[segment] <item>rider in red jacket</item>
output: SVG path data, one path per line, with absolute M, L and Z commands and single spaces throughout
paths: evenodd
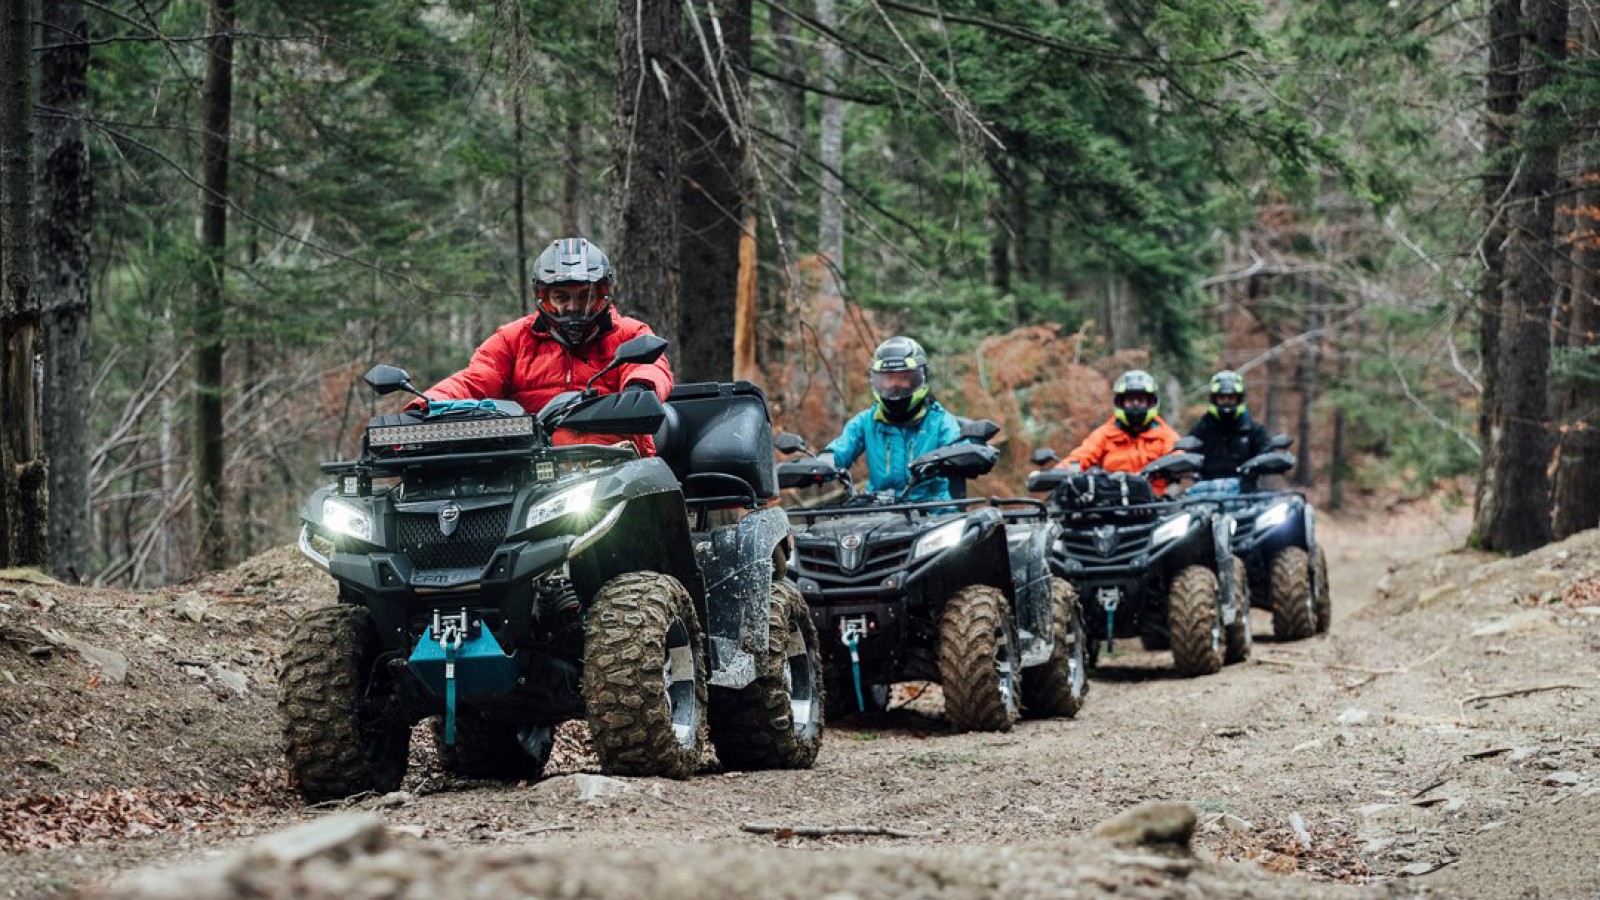
M 588 380 L 608 364 L 620 344 L 636 336 L 653 333 L 645 323 L 619 314 L 612 305 L 613 270 L 605 253 L 582 237 L 555 240 L 535 261 L 535 293 L 539 311 L 502 326 L 478 347 L 467 367 L 423 392 L 432 399 L 502 399 L 515 401 L 534 414 L 560 392 L 582 389 Z M 665 356 L 653 364 L 620 366 L 594 383 L 601 395 L 631 389 L 652 389 L 664 401 L 673 387 L 673 377 Z M 612 443 L 630 439 L 643 455 L 654 455 L 654 439 L 647 435 L 631 437 L 583 434 L 562 430 L 555 433 L 555 444 Z

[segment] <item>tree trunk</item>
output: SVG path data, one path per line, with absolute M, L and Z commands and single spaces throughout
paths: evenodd
M 1558 112 L 1542 108 L 1555 100 L 1535 96 L 1553 79 L 1553 69 L 1564 56 L 1568 9 L 1565 0 L 1529 0 L 1529 19 L 1534 40 L 1521 83 L 1524 99 L 1520 174 L 1508 195 L 1514 207 L 1506 256 L 1494 408 L 1490 423 L 1492 471 L 1486 473 L 1487 496 L 1480 497 L 1471 542 L 1484 549 L 1521 554 L 1548 543 L 1552 535 L 1548 469 L 1552 447 L 1547 391 L 1550 354 L 1549 322 L 1555 285 L 1552 277 L 1554 212 L 1561 139 L 1528 125 L 1543 117 L 1554 118 Z
M 1553 529 L 1558 540 L 1600 524 L 1600 217 L 1595 214 L 1600 205 L 1600 159 L 1591 152 L 1579 167 L 1579 189 L 1568 211 L 1573 219 L 1569 293 L 1570 315 L 1567 321 L 1566 342 L 1572 364 L 1566 367 L 1567 378 L 1558 391 L 1558 412 L 1561 423 L 1559 459 L 1553 493 L 1554 508 Z M 1600 36 L 1600 16 L 1592 3 L 1574 4 L 1571 30 L 1577 37 L 1575 44 L 1592 63 Z
M 50 510 L 48 536 L 52 574 L 74 583 L 88 574 L 93 546 L 89 502 L 89 461 L 92 450 L 88 426 L 90 371 L 90 328 L 89 213 L 92 177 L 82 121 L 85 109 L 89 53 L 87 20 L 81 0 L 43 0 L 43 51 L 40 58 L 40 106 L 37 152 L 40 165 L 40 302 L 46 364 L 43 389 L 43 442 L 50 462 L 49 481 Z
M 563 177 L 563 196 L 561 212 L 562 234 L 571 236 L 586 235 L 590 232 L 585 188 L 583 143 L 585 138 L 584 123 L 578 115 L 569 113 L 564 144 Z
M 821 99 L 820 161 L 822 170 L 820 180 L 818 250 L 841 275 L 845 271 L 843 191 L 843 159 L 844 101 L 833 95 L 844 73 L 843 50 L 837 43 L 824 36 L 818 36 L 821 47 L 821 77 L 825 93 Z M 830 29 L 836 29 L 838 21 L 834 0 L 816 0 L 816 17 L 818 22 Z
M 1475 499 L 1475 514 L 1481 514 L 1482 507 L 1497 491 L 1490 477 L 1496 469 L 1495 444 L 1491 431 L 1498 378 L 1502 291 L 1505 264 L 1504 247 L 1508 234 L 1507 219 L 1510 208 L 1506 201 L 1512 173 L 1511 147 L 1516 114 L 1521 98 L 1518 88 L 1518 69 L 1521 58 L 1520 20 L 1522 0 L 1490 0 L 1488 14 L 1489 55 L 1485 79 L 1484 147 L 1483 158 L 1488 161 L 1484 177 L 1484 215 L 1487 223 L 1481 245 L 1483 272 L 1480 287 L 1478 317 L 1483 390 L 1479 401 L 1479 445 L 1485 449 Z
M 196 377 L 194 392 L 194 506 L 198 564 L 205 569 L 221 568 L 227 563 L 225 464 L 223 409 L 226 310 L 225 281 L 232 87 L 233 21 L 232 0 L 211 0 L 206 72 L 202 98 L 201 179 L 199 237 L 202 259 L 198 277 L 195 321 Z
M 1347 421 L 1343 404 L 1335 404 L 1331 455 L 1329 469 L 1329 507 L 1334 510 L 1341 509 L 1344 504 L 1344 489 L 1347 465 Z M 1347 339 L 1341 336 L 1333 343 L 1337 359 L 1334 384 L 1345 385 L 1349 377 L 1351 357 L 1360 343 L 1360 327 L 1358 322 Z
M 1313 410 L 1317 398 L 1320 339 L 1312 339 L 1303 344 L 1300 352 L 1299 389 L 1298 458 L 1294 476 L 1295 484 L 1310 488 L 1315 482 Z M 1321 327 L 1323 318 L 1323 290 L 1320 285 L 1309 284 L 1304 287 L 1305 308 L 1304 327 L 1308 333 Z
M 47 519 L 48 493 L 36 368 L 40 349 L 40 300 L 36 267 L 35 222 L 33 214 L 34 186 L 33 50 L 35 34 L 29 0 L 0 0 L 0 424 L 0 540 L 0 567 L 48 565 Z
M 613 234 L 618 306 L 625 313 L 643 320 L 677 348 L 680 334 L 679 204 L 681 183 L 677 141 L 678 99 L 684 87 L 675 67 L 680 45 L 681 9 L 680 0 L 617 0 L 615 36 L 618 75 L 613 123 L 614 173 Z M 674 349 L 668 353 L 675 361 L 679 355 Z
M 680 147 L 684 178 L 681 191 L 680 294 L 686 300 L 681 311 L 681 345 L 675 366 L 682 381 L 728 381 L 734 369 L 735 309 L 739 286 L 741 237 L 745 216 L 745 149 L 753 136 L 747 120 L 751 34 L 751 0 L 702 0 L 695 7 L 702 17 L 686 21 L 684 60 L 693 77 L 682 79 Z
M 769 104 L 777 118 L 776 130 L 780 138 L 773 147 L 772 182 L 766 185 L 766 199 L 770 204 L 776 253 L 784 277 L 775 290 L 770 280 L 760 299 L 761 304 L 758 317 L 759 355 L 769 364 L 781 364 L 790 329 L 767 323 L 785 322 L 798 285 L 798 255 L 797 220 L 798 188 L 796 180 L 806 136 L 807 109 L 805 91 L 797 86 L 806 80 L 805 59 L 794 31 L 794 19 L 775 6 L 768 9 L 768 23 L 779 74 L 787 82 L 769 86 L 776 95 Z

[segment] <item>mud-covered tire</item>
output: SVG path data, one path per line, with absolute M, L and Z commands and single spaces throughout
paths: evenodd
M 1250 620 L 1250 605 L 1246 566 L 1242 558 L 1235 556 L 1233 560 L 1233 578 L 1235 601 L 1235 621 L 1224 628 L 1224 664 L 1234 664 L 1250 659 L 1253 645 L 1253 631 Z
M 938 662 L 947 718 L 960 731 L 1009 731 L 1020 713 L 1018 645 L 1015 627 L 1005 595 L 996 588 L 984 585 L 971 585 L 957 590 L 946 602 L 940 618 Z
M 1175 667 L 1180 674 L 1190 676 L 1211 674 L 1220 670 L 1223 664 L 1223 644 L 1218 609 L 1219 584 L 1215 573 L 1201 565 L 1191 565 L 1181 570 L 1170 584 L 1168 598 L 1168 618 L 1171 626 L 1172 646 Z
M 411 728 L 407 725 L 377 722 L 371 683 L 382 648 L 368 612 L 363 606 L 341 605 L 314 609 L 293 623 L 279 668 L 278 709 L 288 766 L 304 798 L 314 802 L 342 798 L 364 792 L 386 793 L 398 789 L 407 768 Z
M 766 658 L 758 661 L 759 670 L 755 681 L 740 690 L 710 688 L 710 738 L 725 769 L 810 769 L 819 750 L 824 719 L 823 684 L 820 653 L 815 627 L 804 599 L 793 585 L 776 581 L 769 616 L 769 646 Z
M 1328 632 L 1331 626 L 1332 617 L 1331 604 L 1331 592 L 1328 576 L 1329 570 L 1324 549 L 1319 545 L 1316 550 L 1315 559 L 1315 594 L 1316 632 L 1320 634 Z
M 1061 717 L 1072 718 L 1080 711 L 1088 690 L 1087 669 L 1087 642 L 1081 608 L 1075 589 L 1063 579 L 1051 578 L 1054 629 L 1052 654 L 1046 663 L 1024 670 L 1021 684 L 1024 716 L 1031 718 Z
M 543 741 L 538 754 L 530 754 L 524 748 L 517 725 L 485 719 L 470 708 L 458 709 L 456 724 L 456 741 L 453 745 L 446 742 L 444 716 L 434 716 L 431 722 L 433 738 L 440 766 L 446 772 L 468 778 L 518 780 L 532 781 L 541 778 L 553 747 L 553 741 Z
M 703 723 L 706 706 L 706 671 L 703 636 L 691 597 L 677 579 L 651 571 L 619 575 L 602 585 L 587 608 L 582 688 L 593 745 L 603 771 L 611 775 L 687 778 L 697 769 L 704 747 Z
M 1269 568 L 1269 592 L 1275 637 L 1283 641 L 1301 640 L 1312 636 L 1316 631 L 1315 599 L 1311 594 L 1309 558 L 1304 548 L 1292 547 L 1283 550 L 1272 558 Z

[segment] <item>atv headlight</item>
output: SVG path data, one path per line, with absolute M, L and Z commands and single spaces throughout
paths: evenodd
M 1189 513 L 1183 513 L 1165 521 L 1155 529 L 1152 535 L 1152 543 L 1159 545 L 1173 540 L 1186 534 L 1192 524 L 1193 516 Z
M 913 562 L 959 544 L 966 525 L 965 519 L 957 519 L 940 527 L 918 539 L 914 546 L 911 558 Z
M 594 480 L 590 480 L 563 491 L 532 506 L 528 513 L 524 528 L 530 529 L 569 514 L 586 512 L 590 509 L 598 482 Z
M 372 535 L 372 520 L 366 511 L 356 505 L 331 497 L 324 500 L 321 513 L 321 522 L 323 527 L 332 532 L 371 542 Z
M 1287 520 L 1291 512 L 1291 505 L 1287 502 L 1279 502 L 1272 505 L 1257 518 L 1254 526 L 1257 531 L 1268 530 L 1281 524 Z

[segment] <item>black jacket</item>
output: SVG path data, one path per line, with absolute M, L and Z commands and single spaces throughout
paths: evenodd
M 1209 414 L 1202 416 L 1192 428 L 1190 435 L 1200 440 L 1203 445 L 1201 451 L 1205 460 L 1199 476 L 1203 479 L 1236 477 L 1239 465 L 1269 449 L 1269 435 L 1264 427 L 1254 422 L 1247 410 L 1242 410 L 1231 423 L 1224 423 Z

